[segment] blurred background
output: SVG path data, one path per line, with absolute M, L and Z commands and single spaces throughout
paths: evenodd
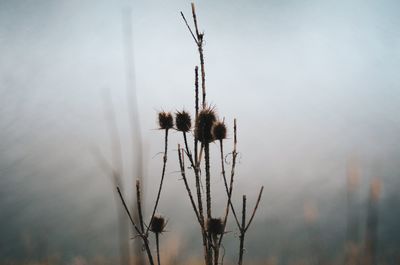
M 336 262 L 344 259 L 349 240 L 359 247 L 368 239 L 368 218 L 376 217 L 378 221 L 374 230 L 377 260 L 382 264 L 398 264 L 400 257 L 400 163 L 400 76 L 400 4 L 397 0 L 305 1 L 197 1 L 196 5 L 200 27 L 205 33 L 205 54 L 208 103 L 215 105 L 220 119 L 224 118 L 229 127 L 226 151 L 231 150 L 233 118 L 237 118 L 239 159 L 233 202 L 239 206 L 241 194 L 247 194 L 250 207 L 254 204 L 260 185 L 266 186 L 259 211 L 246 239 L 246 260 L 268 260 L 277 264 L 291 264 L 295 261 L 314 262 L 309 260 Z M 0 0 L 0 262 L 54 259 L 64 264 L 77 264 L 86 260 L 118 258 L 118 217 L 114 183 L 99 162 L 101 156 L 112 164 L 116 137 L 121 143 L 124 193 L 131 205 L 138 163 L 142 159 L 146 217 L 154 202 L 161 171 L 164 134 L 157 129 L 157 111 L 174 111 L 184 109 L 194 114 L 194 66 L 199 63 L 196 47 L 179 13 L 183 11 L 190 19 L 190 2 L 181 0 L 164 1 L 58 0 Z M 172 132 L 165 184 L 159 209 L 169 220 L 167 231 L 160 239 L 164 255 L 202 256 L 198 227 L 178 171 L 176 145 L 183 142 L 180 134 Z M 212 145 L 213 186 L 214 208 L 223 211 L 224 193 L 218 158 L 218 145 Z M 236 260 L 238 240 L 234 222 L 229 222 L 224 244 L 227 259 Z

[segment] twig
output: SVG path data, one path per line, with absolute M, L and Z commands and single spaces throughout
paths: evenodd
M 144 233 L 145 231 L 144 226 L 143 215 L 141 203 L 141 193 L 140 180 L 138 180 L 136 181 L 136 185 L 137 203 L 138 215 L 140 224 L 141 232 Z
M 185 187 L 189 196 L 192 206 L 192 207 L 194 211 L 201 228 L 203 243 L 204 250 L 205 252 L 205 259 L 208 260 L 209 253 L 208 250 L 208 245 L 206 231 L 204 221 L 204 217 L 202 211 L 198 211 L 189 186 L 187 180 L 185 170 L 184 161 L 184 157 L 181 151 L 180 145 L 178 143 L 178 155 L 180 168 L 182 177 L 184 181 Z M 202 204 L 200 195 L 198 194 L 198 198 L 200 198 L 199 205 L 199 209 Z M 199 193 L 199 189 L 197 185 L 197 192 Z
M 234 145 L 232 153 L 232 157 L 231 174 L 229 189 L 229 192 L 227 192 L 228 202 L 227 202 L 230 206 L 235 220 L 238 227 L 240 228 L 240 223 L 233 205 L 231 201 L 233 189 L 233 184 L 234 180 L 236 163 L 237 155 L 237 123 L 235 118 L 234 120 Z M 226 186 L 226 191 L 227 191 L 227 187 Z
M 196 122 L 198 118 L 199 108 L 199 96 L 198 98 L 199 91 L 198 72 L 198 66 L 196 66 L 195 69 L 195 120 Z M 198 135 L 194 134 L 194 148 L 195 164 L 197 167 L 198 155 L 198 141 L 197 136 Z M 197 183 L 196 184 L 197 186 Z
M 149 245 L 148 239 L 146 235 L 140 232 L 139 228 L 134 221 L 126 204 L 122 194 L 121 193 L 120 189 L 117 185 L 117 191 L 127 214 L 134 228 L 138 234 L 142 239 L 143 240 L 146 251 L 149 261 L 150 265 L 154 265 L 154 263 L 153 259 Z
M 220 140 L 220 152 L 221 166 L 222 174 L 226 191 L 228 196 L 227 203 L 225 210 L 225 214 L 223 220 L 223 231 L 225 231 L 226 226 L 230 207 L 234 207 L 232 206 L 231 205 L 231 200 L 233 185 L 232 176 L 231 179 L 229 190 L 228 187 L 225 170 L 224 161 L 223 142 L 224 141 Z M 218 244 L 218 249 L 221 245 L 222 241 L 224 234 L 224 233 L 220 236 Z
M 187 180 L 186 175 L 184 161 L 184 157 L 182 153 L 183 151 L 183 149 L 181 149 L 179 143 L 178 146 L 178 156 L 181 174 L 182 177 L 184 181 L 185 187 L 186 189 L 192 205 L 192 207 L 196 215 L 196 217 L 202 229 L 204 229 L 202 222 L 200 218 L 199 213 L 192 195 L 192 193 Z
M 201 73 L 202 89 L 202 102 L 203 108 L 206 108 L 206 95 L 205 76 L 204 56 L 203 43 L 204 33 L 199 33 L 198 25 L 197 21 L 197 17 L 194 3 L 191 3 L 193 20 L 194 21 L 195 29 L 197 37 L 197 43 L 200 60 Z
M 158 265 L 162 264 L 160 262 L 160 257 L 159 242 L 159 233 L 155 233 L 156 243 L 157 258 L 158 264 Z
M 264 186 L 262 186 L 259 193 L 256 204 L 254 208 L 250 219 L 244 230 L 247 231 L 249 227 L 252 222 L 259 205 L 261 198 L 263 192 Z
M 241 224 L 239 227 L 240 233 L 239 240 L 240 238 L 239 255 L 239 260 L 237 264 L 242 265 L 243 259 L 244 247 L 244 243 L 245 235 L 249 227 L 252 222 L 259 205 L 261 198 L 263 192 L 264 186 L 262 186 L 259 193 L 256 204 L 254 208 L 250 219 L 248 223 L 246 225 L 246 195 L 243 195 L 242 210 L 242 217 Z
M 157 209 L 157 207 L 159 203 L 161 192 L 165 175 L 167 160 L 168 142 L 168 129 L 165 129 L 165 147 L 163 159 L 163 165 L 160 183 L 158 191 L 156 200 L 152 213 L 150 221 L 148 228 L 147 226 L 146 234 L 148 233 L 150 226 L 152 222 Z
M 201 35 L 199 33 L 197 21 L 197 18 L 195 10 L 195 6 L 193 2 L 191 4 L 193 19 L 195 27 L 196 34 L 197 36 Z
M 207 212 L 207 216 L 208 220 L 211 219 L 212 216 L 211 211 L 211 192 L 210 173 L 210 156 L 209 143 L 204 143 L 205 161 L 206 181 L 206 196 Z
M 243 195 L 242 204 L 242 220 L 240 230 L 240 239 L 239 256 L 239 260 L 238 264 L 241 265 L 242 265 L 244 249 L 244 240 L 245 234 L 246 216 L 246 195 Z
M 181 15 L 188 29 L 191 34 L 191 35 L 196 43 L 197 45 L 198 43 L 198 41 L 189 25 L 183 13 L 184 12 L 180 12 Z

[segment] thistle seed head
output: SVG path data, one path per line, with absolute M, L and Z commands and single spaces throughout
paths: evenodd
M 165 223 L 165 218 L 160 215 L 157 216 L 155 215 L 152 220 L 150 226 L 150 230 L 156 234 L 161 233 L 163 232 L 166 224 Z
M 220 218 L 209 218 L 207 222 L 207 229 L 208 233 L 212 234 L 213 235 L 220 235 L 224 233 L 224 229 L 222 219 Z
M 175 116 L 175 122 L 176 128 L 178 131 L 187 132 L 191 129 L 191 119 L 190 114 L 185 111 L 178 112 L 180 111 L 178 111 Z
M 209 143 L 213 141 L 214 139 L 211 130 L 213 125 L 216 120 L 216 116 L 215 111 L 213 108 L 208 107 L 203 109 L 198 113 L 198 118 L 197 116 L 195 127 L 195 134 L 198 140 L 202 143 Z
M 217 121 L 219 122 L 215 122 L 212 127 L 212 135 L 215 140 L 222 140 L 226 138 L 227 130 L 225 123 L 222 121 Z
M 171 114 L 172 113 L 161 111 L 158 115 L 158 120 L 160 129 L 165 129 L 167 130 L 172 128 L 173 126 L 173 118 Z

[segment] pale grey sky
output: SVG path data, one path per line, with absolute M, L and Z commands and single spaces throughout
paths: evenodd
M 378 174 L 385 182 L 398 179 L 400 152 L 400 89 L 400 32 L 399 1 L 318 1 L 200 1 L 196 3 L 200 26 L 205 32 L 205 52 L 209 103 L 215 104 L 220 115 L 231 125 L 234 117 L 238 118 L 240 161 L 238 172 L 238 193 L 247 192 L 253 198 L 253 191 L 264 183 L 269 204 L 263 211 L 263 215 L 278 213 L 296 204 L 294 196 L 317 198 L 321 192 L 335 194 L 344 187 L 346 160 L 353 155 L 359 158 L 365 182 Z M 134 59 L 137 91 L 149 184 L 158 180 L 161 158 L 155 155 L 162 150 L 162 134 L 155 130 L 156 112 L 161 109 L 174 111 L 183 107 L 193 112 L 193 68 L 198 59 L 194 44 L 180 16 L 181 10 L 190 18 L 190 1 L 120 1 L 98 0 L 94 1 L 2 0 L 0 4 L 0 108 L 1 142 L 0 157 L 1 179 L 5 184 L 0 186 L 1 193 L 19 192 L 44 193 L 54 188 L 61 201 L 77 202 L 75 193 L 82 194 L 81 183 L 92 187 L 84 192 L 87 199 L 112 198 L 106 176 L 92 176 L 100 174 L 88 150 L 95 144 L 105 153 L 110 149 L 102 99 L 103 88 L 110 88 L 124 147 L 127 171 L 131 155 L 125 88 L 126 83 L 122 23 L 122 10 L 131 7 L 133 16 Z M 175 154 L 172 150 L 165 193 L 167 201 L 177 200 L 184 190 L 178 179 Z M 171 151 L 180 140 L 177 134 L 172 134 Z M 394 191 L 394 185 L 385 185 L 385 192 Z M 154 187 L 148 186 L 150 202 Z M 217 176 L 215 184 L 222 184 Z M 166 212 L 171 207 L 164 204 Z

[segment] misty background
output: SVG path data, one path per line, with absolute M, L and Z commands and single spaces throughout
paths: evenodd
M 400 170 L 400 79 L 398 73 L 400 66 L 400 3 L 396 1 L 257 1 L 196 1 L 200 29 L 204 29 L 207 90 L 208 102 L 216 107 L 218 113 L 232 129 L 234 118 L 238 119 L 238 149 L 240 155 L 233 201 L 239 206 L 241 194 L 247 193 L 250 206 L 254 204 L 259 186 L 265 186 L 262 204 L 246 240 L 247 256 L 260 259 L 285 256 L 301 257 L 310 251 L 303 206 L 310 204 L 316 213 L 316 223 L 323 252 L 329 257 L 337 257 L 343 250 L 346 226 L 346 168 L 350 160 L 355 160 L 361 176 L 357 204 L 363 226 L 370 181 L 377 176 L 382 184 L 379 214 L 379 254 L 392 260 L 400 248 L 399 204 Z M 123 148 L 124 180 L 128 199 L 132 191 L 135 177 L 130 170 L 138 150 L 132 143 L 126 92 L 127 82 L 123 20 L 126 9 L 132 11 L 134 77 L 143 147 L 146 210 L 150 208 L 155 198 L 162 166 L 163 133 L 157 130 L 157 112 L 186 109 L 193 114 L 194 66 L 199 63 L 196 47 L 178 11 L 190 16 L 190 1 L 118 1 L 102 0 L 70 1 L 28 0 L 13 1 L 1 0 L 0 8 L 0 260 L 59 255 L 66 261 L 78 256 L 117 256 L 117 217 L 112 182 L 93 155 L 93 150 L 98 150 L 111 162 L 111 142 L 105 112 L 110 106 L 114 111 Z M 193 254 L 202 254 L 194 215 L 178 172 L 176 144 L 183 141 L 178 133 L 172 133 L 165 185 L 159 210 L 169 218 L 168 231 L 161 241 L 178 243 L 183 249 L 188 243 Z M 215 144 L 213 182 L 215 186 L 214 201 L 225 200 Z M 232 221 L 225 246 L 229 253 L 236 253 L 235 225 Z M 230 128 L 228 135 L 232 142 L 233 133 Z M 113 103 L 105 103 L 105 96 Z

